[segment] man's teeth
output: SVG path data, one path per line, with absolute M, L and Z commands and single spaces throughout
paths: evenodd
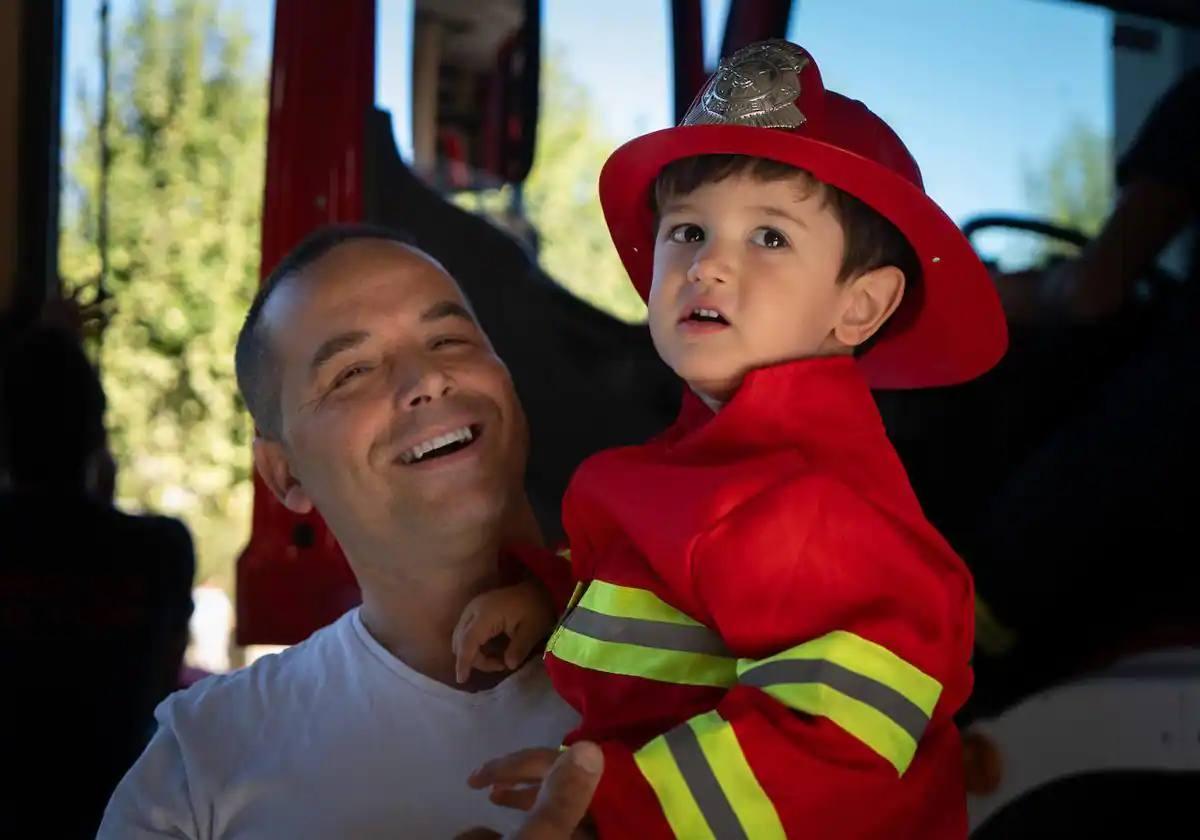
M 414 446 L 401 454 L 401 460 L 406 464 L 410 464 L 420 460 L 429 453 L 447 446 L 458 443 L 469 443 L 474 439 L 474 434 L 468 426 L 443 434 Z

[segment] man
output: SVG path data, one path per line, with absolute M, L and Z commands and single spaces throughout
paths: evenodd
M 0 791 L 6 835 L 94 838 L 107 800 L 121 777 L 145 746 L 152 730 L 154 709 L 176 686 L 188 633 L 194 560 L 191 539 L 181 522 L 157 516 L 130 516 L 112 505 L 113 468 L 103 423 L 105 395 L 77 337 L 62 327 L 41 325 L 30 330 L 10 349 L 0 376 L 0 447 L 10 452 L 11 488 L 0 496 L 0 665 L 5 675 L 5 690 L 0 693 L 0 755 L 4 755 L 10 781 Z
M 454 281 L 437 263 L 387 230 L 351 227 L 322 230 L 296 248 L 271 275 L 250 310 L 236 349 L 239 385 L 260 432 L 253 451 L 257 470 L 282 502 L 297 513 L 318 509 L 337 537 L 362 590 L 363 605 L 279 656 L 265 658 L 246 670 L 207 680 L 165 702 L 157 712 L 160 730 L 113 795 L 100 832 L 101 838 L 388 837 L 449 837 L 476 826 L 514 828 L 520 813 L 499 809 L 465 783 L 481 762 L 531 744 L 555 745 L 577 719 L 553 693 L 536 658 L 507 676 L 477 674 L 461 689 L 455 684 L 451 632 L 467 601 L 497 584 L 503 547 L 540 539 L 522 487 L 528 445 L 526 425 L 509 376 Z

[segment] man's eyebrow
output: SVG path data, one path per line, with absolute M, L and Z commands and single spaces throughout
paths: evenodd
M 334 336 L 322 343 L 315 352 L 309 366 L 310 376 L 315 376 L 319 369 L 333 358 L 342 353 L 358 346 L 369 338 L 369 332 L 360 330 L 342 333 Z
M 425 310 L 419 317 L 420 323 L 428 323 L 450 317 L 464 319 L 472 325 L 476 327 L 476 320 L 469 310 L 461 304 L 452 300 L 446 300 L 437 303 Z

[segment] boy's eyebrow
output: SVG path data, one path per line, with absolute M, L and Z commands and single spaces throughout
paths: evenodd
M 808 225 L 799 217 L 776 206 L 764 205 L 750 208 L 763 213 L 768 216 L 783 218 L 788 220 L 799 226 L 807 229 Z
M 682 212 L 691 212 L 696 209 L 693 205 L 685 201 L 668 200 L 660 209 L 659 214 L 661 216 L 671 213 Z
M 761 205 L 748 208 L 770 216 L 787 219 L 800 227 L 807 229 L 808 225 L 799 217 L 773 205 Z M 692 204 L 685 202 L 669 202 L 660 210 L 660 216 L 665 216 L 672 213 L 685 212 L 694 212 L 696 208 Z

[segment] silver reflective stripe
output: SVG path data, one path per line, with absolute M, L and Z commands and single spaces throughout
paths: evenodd
M 732 807 L 714 774 L 700 745 L 696 733 L 686 723 L 667 732 L 663 737 L 692 796 L 704 817 L 712 833 L 717 840 L 749 840 Z
M 915 742 L 919 742 L 930 718 L 910 700 L 887 685 L 826 660 L 777 660 L 748 670 L 738 679 L 741 684 L 762 688 L 778 685 L 797 684 L 821 684 L 826 685 L 881 712 L 909 734 Z
M 692 625 L 683 625 L 653 620 L 616 617 L 600 613 L 578 605 L 565 622 L 565 627 L 579 634 L 602 641 L 630 644 L 644 647 L 727 657 L 731 655 L 718 635 L 704 626 Z

